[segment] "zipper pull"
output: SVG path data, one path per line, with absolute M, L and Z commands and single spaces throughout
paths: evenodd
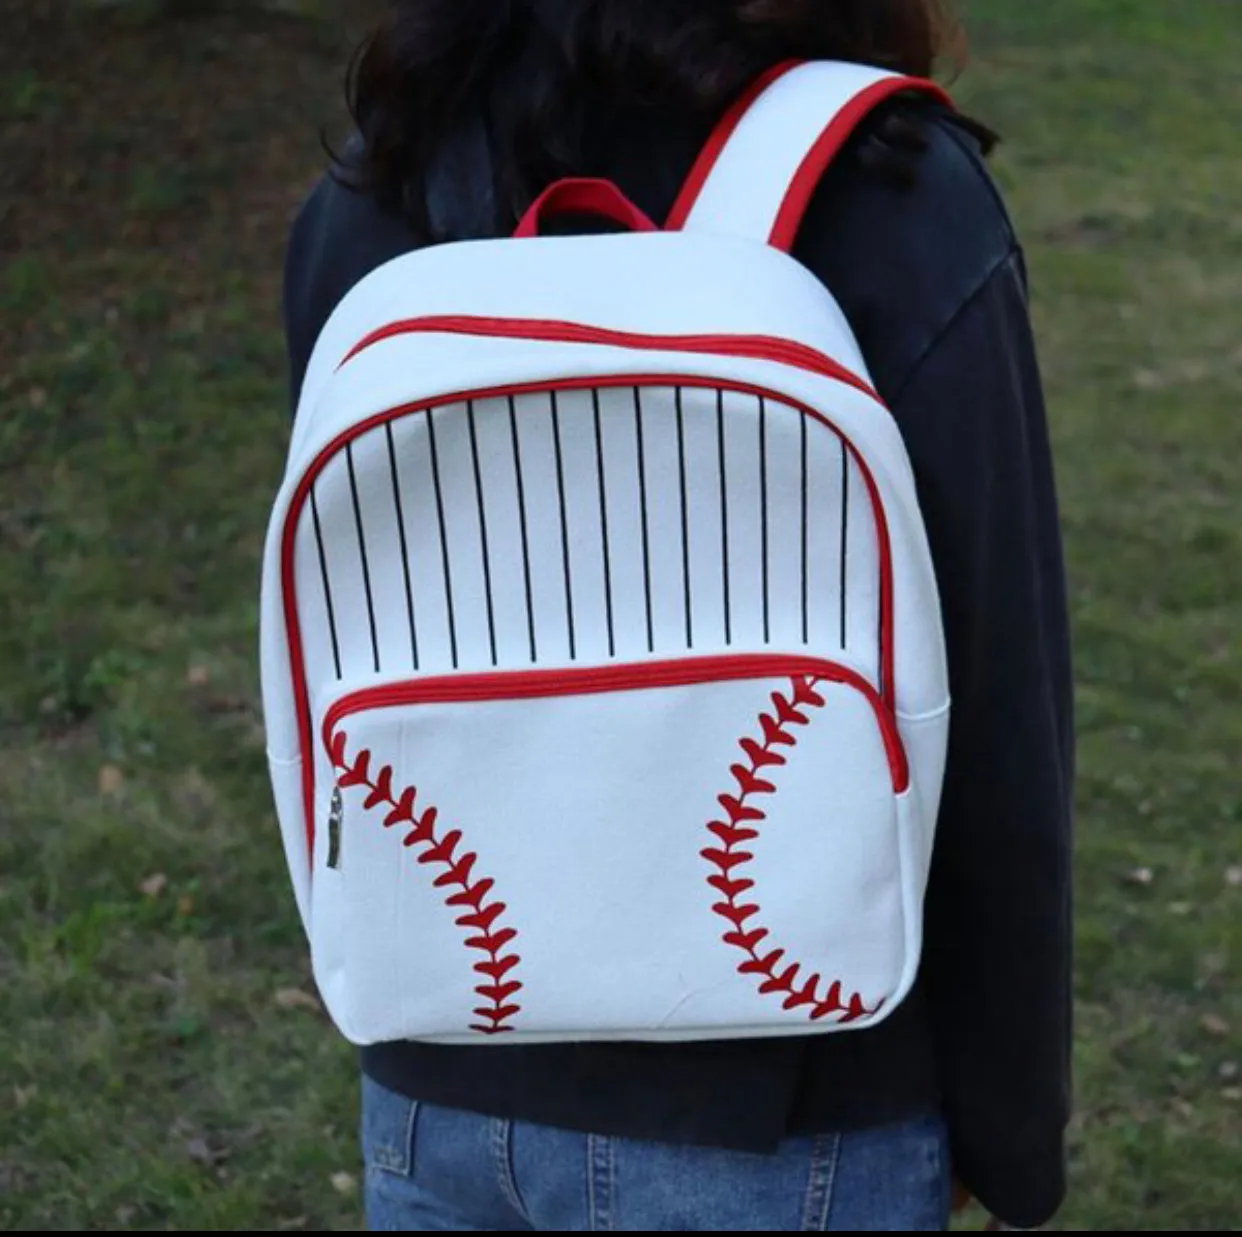
M 331 870 L 340 870 L 341 862 L 341 848 L 344 802 L 341 790 L 338 785 L 333 791 L 328 826 L 328 848 L 327 867 Z

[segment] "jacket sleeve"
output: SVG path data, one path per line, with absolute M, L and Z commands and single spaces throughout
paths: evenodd
M 321 179 L 303 203 L 293 223 L 285 255 L 282 307 L 289 366 L 292 407 L 295 411 L 307 368 L 320 333 L 338 304 L 357 282 L 386 262 L 417 247 L 419 243 L 401 219 L 380 209 L 369 197 L 353 191 L 329 174 Z
M 926 912 L 924 979 L 931 1006 L 957 1176 L 985 1207 L 1010 1226 L 1032 1227 L 1048 1222 L 1065 1196 L 1064 1133 L 1070 1106 L 1071 976 L 1071 837 L 1074 755 L 1070 645 L 1061 538 L 1045 409 L 1028 312 L 1021 256 L 1015 251 L 996 268 L 923 357 L 892 403 L 913 459 L 938 577 L 947 639 L 953 707 L 947 769 Z

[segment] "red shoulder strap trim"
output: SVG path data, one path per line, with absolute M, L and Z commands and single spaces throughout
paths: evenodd
M 879 104 L 899 93 L 922 92 L 952 107 L 952 100 L 942 88 L 928 79 L 905 77 L 881 81 L 858 94 L 831 122 L 803 161 L 786 194 L 769 240 L 770 245 L 785 252 L 791 251 L 816 189 L 834 159 L 861 123 Z
M 881 103 L 897 94 L 913 92 L 925 94 L 951 107 L 952 99 L 937 83 L 925 78 L 895 76 L 883 79 L 860 91 L 837 115 L 833 116 L 802 161 L 787 190 L 768 239 L 771 245 L 788 253 L 791 249 L 817 186 L 837 154 L 865 118 Z M 805 62 L 787 60 L 761 75 L 727 110 L 694 165 L 665 224 L 668 231 L 684 228 L 719 160 L 745 116 L 772 85 Z
M 699 155 L 668 217 L 664 228 L 669 231 L 682 230 L 720 156 L 741 121 L 768 87 L 803 62 L 795 59 L 775 65 L 755 80 L 727 110 Z

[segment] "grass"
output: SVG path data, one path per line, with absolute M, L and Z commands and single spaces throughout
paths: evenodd
M 320 161 L 312 118 L 332 116 L 341 48 L 290 23 L 220 18 L 136 26 L 66 18 L 60 7 L 21 0 L 16 37 L 0 45 L 0 356 L 0 1079 L 0 1229 L 358 1229 L 354 1059 L 315 1010 L 265 781 L 255 675 L 256 561 L 286 434 L 277 298 L 283 228 Z M 1242 1212 L 1236 1169 L 1242 1138 L 1242 1009 L 1236 971 L 1242 938 L 1242 798 L 1234 764 L 1242 744 L 1241 423 L 1242 169 L 1235 124 L 1242 98 L 1232 55 L 1242 16 L 1228 0 L 978 0 L 975 65 L 960 95 L 1008 136 L 997 166 L 1026 239 L 1058 453 L 1077 633 L 1081 748 L 1079 873 L 1078 1084 L 1073 1194 L 1059 1222 L 1065 1229 L 1230 1230 Z

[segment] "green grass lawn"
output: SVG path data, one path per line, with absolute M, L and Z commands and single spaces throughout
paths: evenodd
M 287 430 L 277 306 L 283 228 L 319 161 L 315 122 L 333 117 L 342 48 L 291 25 L 216 19 L 146 28 L 67 23 L 58 5 L 10 0 L 25 16 L 0 45 L 0 1193 L 0 1228 L 12 1230 L 358 1229 L 354 1060 L 317 1011 L 276 833 L 262 753 L 255 661 L 257 558 Z M 1242 215 L 1241 81 L 1242 5 L 1219 0 L 976 0 L 976 60 L 958 93 L 1008 137 L 997 166 L 1027 241 L 1059 460 L 1077 634 L 1081 734 L 1078 1109 L 1068 1230 L 1231 1230 L 1242 1222 L 1242 1010 L 1236 969 L 1242 940 L 1242 640 Z

